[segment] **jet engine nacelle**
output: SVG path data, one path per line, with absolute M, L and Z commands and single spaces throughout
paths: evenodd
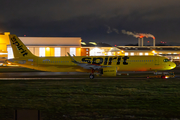
M 101 69 L 100 74 L 104 76 L 116 76 L 117 70 L 117 68 L 115 67 L 108 67 Z

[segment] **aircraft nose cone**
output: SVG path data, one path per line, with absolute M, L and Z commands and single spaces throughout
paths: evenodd
M 172 70 L 173 69 L 177 66 L 176 65 L 173 61 L 169 66 L 170 66 Z
M 175 62 L 173 67 L 175 68 L 176 66 Z

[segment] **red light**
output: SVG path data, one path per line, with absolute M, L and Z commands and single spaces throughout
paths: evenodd
M 115 47 L 117 46 L 116 44 Z
M 155 37 L 152 38 L 155 39 Z
M 149 41 L 148 42 L 149 44 Z
M 160 77 L 163 79 L 165 79 L 167 77 L 163 75 L 163 76 Z
M 26 37 L 26 35 L 23 36 Z
M 145 36 L 141 36 L 138 38 L 143 38 Z

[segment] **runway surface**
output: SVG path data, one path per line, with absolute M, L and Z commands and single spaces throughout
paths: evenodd
M 0 73 L 0 78 L 53 78 L 51 77 L 56 78 L 58 78 L 64 76 L 68 77 L 69 75 L 69 77 L 72 76 L 77 76 L 78 78 L 78 75 L 89 76 L 89 73 L 84 73 L 70 72 L 72 73 L 64 72 L 3 72 L 5 73 Z
M 55 80 L 72 79 L 78 79 L 76 80 L 85 79 L 89 79 L 89 73 L 76 73 L 78 72 L 70 73 L 54 72 L 14 72 L 10 73 L 0 73 L 0 80 L 48 80 L 52 79 Z M 106 77 L 107 80 L 108 79 L 122 79 L 124 78 L 114 77 Z M 101 77 L 100 77 L 96 77 L 93 79 L 106 79 Z M 136 79 L 139 79 L 140 77 L 133 77 Z M 126 75 L 127 80 L 128 79 L 132 79 L 132 77 L 128 78 L 127 77 Z M 145 77 L 141 77 L 141 78 L 141 79 L 145 79 Z

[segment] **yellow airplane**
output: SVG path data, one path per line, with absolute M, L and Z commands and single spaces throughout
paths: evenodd
M 103 75 L 106 76 L 116 76 L 117 71 L 153 71 L 166 70 L 170 70 L 176 67 L 176 64 L 170 61 L 165 57 L 159 56 L 73 56 L 73 57 L 68 53 L 69 56 L 57 57 L 38 57 L 32 54 L 28 49 L 16 35 L 9 35 L 11 44 L 13 51 L 14 55 L 14 59 L 8 59 L 7 62 L 15 64 L 20 66 L 43 71 L 58 72 L 88 72 L 90 73 L 89 78 L 92 79 L 94 78 L 94 73 L 98 73 Z

